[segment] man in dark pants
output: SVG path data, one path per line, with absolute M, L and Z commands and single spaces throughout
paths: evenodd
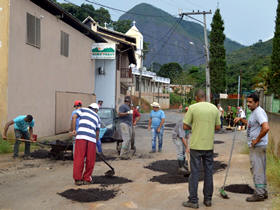
M 13 125 L 14 123 L 14 127 L 15 137 L 16 139 L 20 139 L 33 140 L 33 133 L 34 121 L 32 115 L 21 115 L 6 123 L 4 130 L 3 137 L 3 139 L 7 139 L 7 133 L 9 126 Z M 30 155 L 30 142 L 25 142 L 25 146 L 24 157 L 26 159 L 28 159 Z M 21 141 L 17 140 L 16 141 L 14 145 L 14 153 L 13 157 L 16 158 L 18 157 L 19 147 Z M 29 127 L 29 132 L 28 130 Z
M 203 90 L 198 90 L 196 93 L 196 100 L 198 103 L 191 105 L 183 120 L 184 125 L 183 126 L 184 130 L 192 130 L 192 135 L 190 141 L 190 162 L 191 174 L 189 178 L 189 194 L 188 201 L 183 202 L 183 206 L 193 208 L 199 208 L 198 202 L 198 198 L 197 194 L 199 177 L 201 165 L 201 161 L 203 163 L 204 173 L 204 188 L 203 186 L 204 201 L 203 203 L 208 207 L 212 206 L 213 182 L 213 158 L 214 138 L 214 134 L 215 130 L 219 130 L 221 125 L 220 116 L 218 109 L 212 104 L 205 101 L 205 94 Z

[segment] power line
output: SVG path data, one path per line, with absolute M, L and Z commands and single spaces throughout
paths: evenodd
M 123 10 L 116 8 L 112 8 L 114 7 L 109 6 L 96 2 L 95 2 L 88 0 L 84 0 L 87 2 L 93 4 L 109 9 L 121 12 L 135 15 L 142 16 L 157 17 L 164 17 L 161 15 L 151 15 L 132 12 Z
M 182 17 L 176 22 L 177 23 L 173 25 L 173 28 L 172 26 L 168 32 L 167 31 L 166 38 L 168 35 L 168 37 L 166 41 L 166 42 L 163 43 L 160 48 L 157 52 L 160 52 L 165 46 L 169 39 L 173 34 L 175 31 L 177 27 L 180 23 L 183 17 Z M 156 55 L 152 57 L 151 62 L 151 64 L 157 55 L 156 53 Z M 170 31 L 171 33 L 170 32 L 169 37 L 168 34 Z

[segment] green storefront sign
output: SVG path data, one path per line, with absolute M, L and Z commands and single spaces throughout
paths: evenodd
M 94 43 L 92 46 L 92 59 L 115 59 L 116 52 L 115 51 L 115 44 L 105 43 Z

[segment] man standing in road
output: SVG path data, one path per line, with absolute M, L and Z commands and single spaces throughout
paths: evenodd
M 203 186 L 204 201 L 203 203 L 208 207 L 212 206 L 213 184 L 213 159 L 214 137 L 215 130 L 219 130 L 221 125 L 220 116 L 219 112 L 216 106 L 212 104 L 205 101 L 205 92 L 202 90 L 197 90 L 195 98 L 198 103 L 194 104 L 189 107 L 188 111 L 185 116 L 183 121 L 184 125 L 184 130 L 192 130 L 192 135 L 190 139 L 190 167 L 191 173 L 189 177 L 189 194 L 188 201 L 183 202 L 183 206 L 193 208 L 198 208 L 198 196 L 197 194 L 199 177 L 201 165 L 201 161 L 203 163 L 204 173 L 204 188 Z
M 257 94 L 253 93 L 247 97 L 247 104 L 248 108 L 252 111 L 248 121 L 241 117 L 235 118 L 234 121 L 236 123 L 240 121 L 247 125 L 247 136 L 249 149 L 250 153 L 251 171 L 253 174 L 253 179 L 255 186 L 255 193 L 251 197 L 247 197 L 246 201 L 250 202 L 263 201 L 268 198 L 266 187 L 266 149 L 268 142 L 268 130 L 269 132 L 268 118 L 265 112 L 259 105 L 259 98 Z
M 118 113 L 119 117 L 119 121 L 120 133 L 123 141 L 122 144 L 121 148 L 120 157 L 122 159 L 129 159 L 129 153 L 131 144 L 132 132 L 132 116 L 133 112 L 130 108 L 131 100 L 130 96 L 126 96 L 123 104 L 119 107 L 119 111 Z
M 131 146 L 131 150 L 135 151 L 134 152 L 134 153 L 136 152 L 135 141 L 135 130 L 136 124 L 140 119 L 141 115 L 138 110 L 138 108 L 134 105 L 132 105 L 133 113 L 133 120 L 132 131 Z
M 223 127 L 223 123 L 224 115 L 224 111 L 220 104 L 218 104 L 217 107 L 220 113 L 221 126 L 221 130 Z
M 163 136 L 164 129 L 165 115 L 164 113 L 161 109 L 160 111 L 160 106 L 157 102 L 153 102 L 151 105 L 153 109 L 150 114 L 150 117 L 148 125 L 148 130 L 151 130 L 152 127 L 152 149 L 150 153 L 155 153 L 156 151 L 156 139 L 158 136 L 158 152 L 162 152 Z
M 72 120 L 75 113 L 76 115 L 78 108 L 79 110 L 82 106 L 82 101 L 78 100 L 77 99 L 74 103 L 74 107 L 75 111 L 74 109 L 71 116 L 71 128 L 72 126 Z M 76 136 L 72 136 L 73 152 L 73 157 L 74 159 L 75 149 L 75 142 Z M 76 125 L 75 130 L 77 131 L 78 129 L 80 117 L 77 117 L 76 121 Z M 72 130 L 74 129 L 70 129 L 70 133 Z
M 33 116 L 31 115 L 21 115 L 6 123 L 5 127 L 4 128 L 3 139 L 7 139 L 7 133 L 9 126 L 13 125 L 14 123 L 14 129 L 15 137 L 16 139 L 20 139 L 33 140 L 33 131 L 34 123 Z M 25 159 L 29 159 L 30 157 L 30 142 L 25 142 L 25 146 L 24 157 Z M 19 146 L 21 142 L 20 140 L 16 140 L 14 146 L 14 153 L 13 157 L 16 158 L 18 157 L 19 147 Z
M 76 185 L 88 184 L 92 184 L 93 180 L 91 176 L 94 168 L 96 157 L 96 142 L 99 137 L 100 124 L 100 120 L 96 112 L 100 108 L 96 103 L 92 103 L 88 108 L 82 108 L 78 109 L 76 113 L 73 115 L 72 126 L 72 131 L 73 135 L 76 135 L 75 151 L 73 165 L 73 176 Z M 79 123 L 78 130 L 76 130 L 76 121 L 79 116 L 80 118 Z M 86 166 L 84 167 L 84 161 Z M 84 169 L 85 168 L 85 172 Z

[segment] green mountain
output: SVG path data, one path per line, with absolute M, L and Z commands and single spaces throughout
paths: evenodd
M 136 26 L 144 36 L 144 41 L 149 43 L 149 51 L 146 56 L 144 63 L 147 66 L 154 62 L 162 64 L 173 62 L 177 62 L 182 65 L 186 64 L 191 65 L 199 65 L 205 63 L 204 50 L 204 39 L 203 26 L 195 22 L 182 20 L 178 25 L 179 19 L 160 9 L 146 3 L 142 3 L 137 5 L 119 18 L 119 20 L 136 20 Z M 229 39 L 225 39 L 225 47 L 228 53 L 243 47 L 242 45 Z
M 227 84 L 229 93 L 237 93 L 238 77 L 241 72 L 241 80 L 242 92 L 252 90 L 254 85 L 254 79 L 263 68 L 270 65 L 270 58 L 272 51 L 272 39 L 265 42 L 259 42 L 250 46 L 243 48 L 233 52 L 227 56 L 227 62 L 228 66 L 227 73 Z
M 227 63 L 230 64 L 236 64 L 241 62 L 246 61 L 254 57 L 266 56 L 271 54 L 272 52 L 272 39 L 269 40 L 264 42 L 260 41 L 259 42 L 247 47 L 242 48 L 227 55 Z

